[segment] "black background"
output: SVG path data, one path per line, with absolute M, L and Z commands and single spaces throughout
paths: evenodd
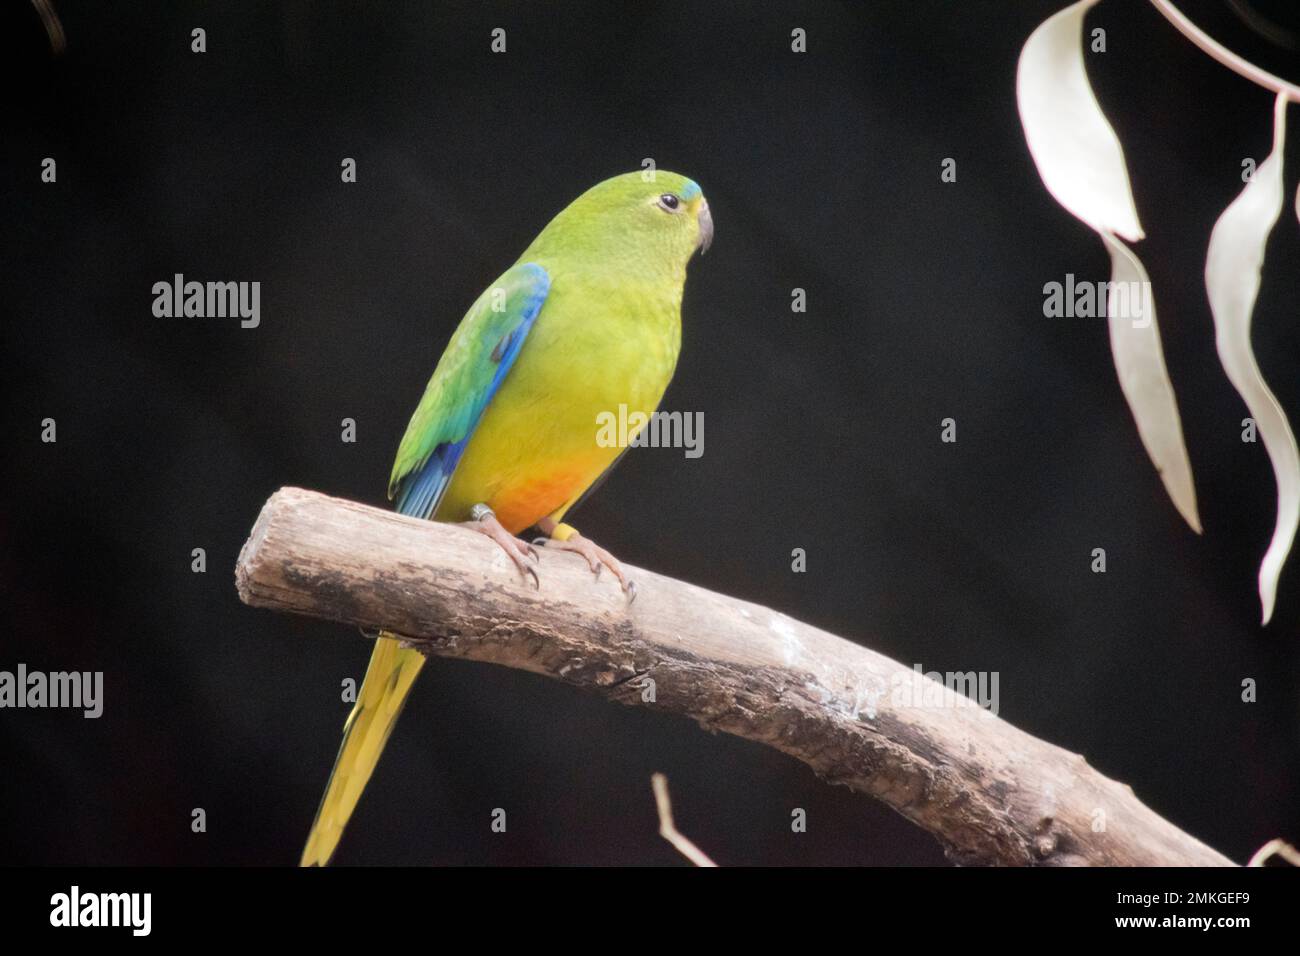
M 104 670 L 105 716 L 91 721 L 69 711 L 0 712 L 0 861 L 8 863 L 295 863 L 347 716 L 339 682 L 361 675 L 369 648 L 351 629 L 244 608 L 232 587 L 233 560 L 264 499 L 285 484 L 381 504 L 394 447 L 455 322 L 555 212 L 589 185 L 649 158 L 702 184 L 718 227 L 713 251 L 693 264 L 684 302 L 684 354 L 664 407 L 705 413 L 705 456 L 658 448 L 633 453 L 574 521 L 625 560 L 777 608 L 926 669 L 1000 671 L 1001 716 L 1086 757 L 1180 826 L 1239 860 L 1272 836 L 1300 836 L 1300 590 L 1293 556 L 1272 625 L 1261 630 L 1254 578 L 1274 522 L 1275 490 L 1264 447 L 1239 440 L 1244 407 L 1219 369 L 1201 275 L 1210 227 L 1241 187 L 1241 161 L 1271 148 L 1271 97 L 1198 53 L 1147 4 L 1106 0 L 1088 19 L 1108 30 L 1108 53 L 1088 55 L 1094 86 L 1123 142 L 1147 239 L 1136 248 L 1150 273 L 1200 499 L 1204 538 L 1185 528 L 1146 458 L 1117 385 L 1102 320 L 1043 318 L 1043 283 L 1108 274 L 1101 242 L 1048 197 L 1029 159 L 1014 104 L 1015 63 L 1024 38 L 1063 1 L 910 3 L 494 3 L 58 4 L 69 49 L 53 59 L 36 15 L 19 3 L 5 12 L 4 224 L 0 492 L 0 668 Z M 341 863 L 678 863 L 656 834 L 649 773 L 668 773 L 680 826 L 722 863 L 935 864 L 944 858 L 930 837 L 872 800 L 824 784 L 793 759 L 653 711 L 615 707 L 549 680 L 481 665 L 436 661 L 427 666 L 336 859 Z M 1289 201 L 1269 246 L 1254 338 L 1266 376 L 1294 421 L 1300 414 L 1299 227 Z M 174 275 L 262 282 L 262 322 L 153 318 L 151 285 Z M 1217 1 L 1183 6 L 1234 48 L 1299 81 L 1300 62 L 1256 38 Z M 490 833 L 491 808 L 508 808 L 509 833 Z M 42 157 L 58 159 L 58 184 L 39 183 Z M 342 157 L 358 159 L 359 183 L 340 183 Z M 959 442 L 939 442 L 940 419 L 957 419 Z M 808 833 L 790 833 L 791 808 L 808 810 Z M 808 313 L 790 313 L 791 288 L 807 289 Z M 791 548 L 808 549 L 808 573 L 791 573 Z M 1089 572 L 1092 548 L 1107 549 L 1108 573 Z M 42 418 L 58 420 L 58 443 L 40 442 Z M 207 549 L 208 573 L 190 573 L 193 547 Z M 958 160 L 958 182 L 940 183 L 942 158 Z M 488 51 L 495 26 L 507 29 L 508 53 Z M 808 53 L 789 51 L 793 27 L 807 29 Z M 189 52 L 194 26 L 206 28 L 208 53 Z M 342 418 L 358 421 L 358 443 L 340 442 Z M 207 833 L 190 832 L 192 808 L 207 810 Z M 1259 702 L 1239 701 L 1246 677 L 1258 681 Z

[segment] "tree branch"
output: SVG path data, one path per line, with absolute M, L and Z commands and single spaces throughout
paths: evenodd
M 703 727 L 760 742 L 802 760 L 825 779 L 876 797 L 937 837 L 955 862 L 1018 865 L 1234 865 L 1230 861 L 1143 806 L 1128 787 L 1102 776 L 1081 758 L 1020 731 L 967 699 L 873 651 L 765 608 L 646 571 L 632 568 L 640 594 L 631 606 L 610 579 L 596 580 L 576 554 L 542 553 L 539 591 L 524 583 L 497 545 L 466 529 L 424 521 L 299 489 L 285 488 L 267 501 L 240 555 L 235 580 L 244 603 L 398 633 L 426 653 L 516 667 L 596 691 L 612 700 L 691 717 Z

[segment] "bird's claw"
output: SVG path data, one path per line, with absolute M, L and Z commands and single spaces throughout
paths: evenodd
M 531 579 L 535 590 L 540 590 L 540 579 L 534 565 L 540 563 L 540 555 L 533 544 L 515 537 L 506 530 L 489 510 L 483 517 L 467 522 L 462 525 L 488 537 L 498 544 L 511 560 L 522 575 Z
M 575 533 L 564 542 L 553 538 L 538 538 L 534 543 L 549 548 L 577 553 L 586 560 L 595 580 L 599 580 L 604 569 L 608 568 L 616 577 L 630 605 L 635 599 L 637 592 L 635 583 L 626 576 L 619 561 L 610 553 L 582 535 Z

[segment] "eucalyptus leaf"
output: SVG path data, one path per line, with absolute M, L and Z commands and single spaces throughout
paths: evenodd
M 1174 393 L 1164 359 L 1149 278 L 1139 259 L 1117 237 L 1138 241 L 1144 235 L 1138 219 L 1121 144 L 1102 111 L 1088 79 L 1083 56 L 1085 13 L 1100 0 L 1080 0 L 1049 18 L 1032 33 L 1022 49 L 1017 74 L 1017 102 L 1029 150 L 1046 188 L 1063 207 L 1099 233 L 1111 257 L 1112 272 L 1107 294 L 1110 340 L 1119 381 L 1145 448 L 1176 508 L 1194 531 L 1201 531 L 1191 470 Z M 1141 315 L 1116 306 L 1122 292 L 1138 288 L 1145 306 Z
M 1255 358 L 1250 341 L 1252 316 L 1259 289 L 1266 242 L 1280 215 L 1283 202 L 1283 157 L 1287 98 L 1280 94 L 1275 101 L 1273 151 L 1258 167 L 1243 190 L 1219 218 L 1211 234 L 1205 269 L 1205 280 L 1216 329 L 1216 345 L 1225 373 L 1247 406 L 1270 459 L 1277 483 L 1278 505 L 1275 531 L 1258 573 L 1264 624 L 1272 617 L 1281 571 L 1294 541 L 1300 518 L 1300 453 L 1286 415 L 1265 382 Z

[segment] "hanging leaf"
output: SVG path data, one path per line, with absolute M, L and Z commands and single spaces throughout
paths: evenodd
M 1097 232 L 1110 232 L 1134 242 L 1144 237 L 1133 200 L 1122 148 L 1093 93 L 1085 68 L 1083 29 L 1085 13 L 1100 0 L 1080 0 L 1049 18 L 1032 33 L 1021 51 L 1017 74 L 1017 99 L 1021 120 L 1032 158 L 1048 191 L 1066 209 Z
M 1216 345 L 1226 375 L 1247 406 L 1270 459 L 1277 483 L 1278 509 L 1274 535 L 1259 569 L 1259 586 L 1265 624 L 1272 617 L 1280 573 L 1292 546 L 1300 518 L 1300 453 L 1286 416 L 1265 382 L 1253 354 L 1250 339 L 1252 315 L 1259 289 L 1266 242 L 1280 214 L 1283 202 L 1282 154 L 1284 150 L 1286 97 L 1280 94 L 1275 102 L 1273 151 L 1257 169 L 1239 196 L 1223 211 L 1211 234 L 1205 270 L 1205 280 L 1216 329 Z
M 1121 146 L 1090 87 L 1083 58 L 1085 13 L 1100 0 L 1080 0 L 1049 18 L 1032 33 L 1022 49 L 1017 74 L 1017 101 L 1030 153 L 1047 189 L 1063 207 L 1099 233 L 1110 255 L 1112 270 L 1107 307 L 1112 352 L 1122 389 L 1147 452 L 1180 514 L 1197 533 L 1201 532 L 1191 471 L 1174 394 L 1164 359 L 1148 276 L 1137 257 L 1116 236 L 1133 241 L 1143 238 Z M 1138 283 L 1146 308 L 1141 316 L 1117 307 L 1117 282 Z
M 1160 474 L 1168 494 L 1184 519 L 1197 534 L 1201 531 L 1191 467 L 1183 441 L 1180 417 L 1164 359 L 1149 278 L 1142 264 L 1131 250 L 1112 235 L 1102 232 L 1102 238 L 1110 254 L 1112 266 L 1107 307 L 1112 352 L 1121 388 L 1134 415 L 1143 444 Z

